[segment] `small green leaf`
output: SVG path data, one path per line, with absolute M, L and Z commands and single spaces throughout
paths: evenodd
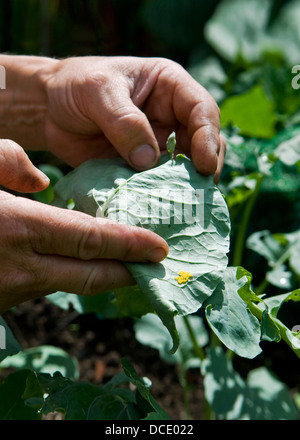
M 54 197 L 54 187 L 58 180 L 62 178 L 63 174 L 60 169 L 52 165 L 47 164 L 43 164 L 39 166 L 39 168 L 43 173 L 47 175 L 50 180 L 50 183 L 48 187 L 44 190 L 40 192 L 34 194 L 34 198 L 38 201 L 44 203 L 49 204 L 53 201 Z
M 175 132 L 172 132 L 170 136 L 168 137 L 166 145 L 167 150 L 169 154 L 170 154 L 172 158 L 174 158 L 174 154 L 176 146 L 176 136 Z
M 140 395 L 140 399 L 144 399 L 146 405 L 149 409 L 153 409 L 148 412 L 155 412 L 162 418 L 160 419 L 169 420 L 170 418 L 167 413 L 163 410 L 153 397 L 150 392 L 149 385 L 149 381 L 145 381 L 144 379 L 139 377 L 132 364 L 126 359 L 122 359 L 121 362 L 124 371 L 131 381 L 136 387 Z
M 263 340 L 271 342 L 279 342 L 281 339 L 280 330 L 276 324 L 270 313 L 268 307 L 263 310 L 261 321 L 261 326 L 262 340 Z

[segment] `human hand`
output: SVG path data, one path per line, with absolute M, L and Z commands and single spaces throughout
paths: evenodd
M 41 72 L 47 96 L 47 111 L 45 121 L 45 143 L 53 153 L 75 167 L 88 159 L 96 157 L 103 158 L 122 156 L 137 172 L 157 165 L 160 154 L 165 150 L 166 140 L 172 131 L 176 131 L 177 144 L 182 152 L 192 159 L 198 171 L 206 175 L 214 174 L 217 183 L 223 166 L 226 144 L 219 131 L 219 110 L 216 103 L 206 90 L 197 82 L 178 64 L 169 60 L 156 58 L 114 57 L 85 57 L 81 58 L 71 58 L 53 63 Z
M 60 290 L 81 295 L 90 295 L 136 283 L 122 261 L 159 262 L 167 255 L 168 247 L 164 240 L 155 234 L 142 228 L 132 227 L 107 220 L 94 218 L 82 213 L 45 205 L 29 199 L 15 196 L 0 190 L 0 314 L 12 307 L 22 302 Z M 11 141 L 4 140 L 0 142 L 0 183 L 8 188 L 16 191 L 29 192 L 39 191 L 47 187 L 49 182 L 47 177 L 34 167 L 20 146 Z

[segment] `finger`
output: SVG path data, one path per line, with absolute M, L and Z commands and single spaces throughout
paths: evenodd
M 88 112 L 91 119 L 95 121 L 106 137 L 124 159 L 137 171 L 142 171 L 153 167 L 158 163 L 160 155 L 159 146 L 152 128 L 146 116 L 132 101 L 130 86 L 124 77 L 119 77 L 115 81 L 111 80 L 108 82 L 102 79 L 92 88 L 87 92 L 88 96 L 89 108 Z M 99 115 L 99 107 L 101 110 L 101 115 Z
M 205 175 L 214 174 L 217 168 L 217 154 L 220 149 L 220 138 L 219 134 L 220 126 L 220 116 L 218 106 L 208 92 L 190 76 L 185 72 L 177 76 L 177 85 L 175 89 L 173 105 L 175 114 L 178 120 L 187 130 L 188 137 L 191 144 L 191 156 L 194 164 L 198 171 Z
M 82 260 L 103 259 L 112 259 L 124 261 L 158 262 L 164 259 L 169 251 L 166 241 L 156 234 L 140 227 L 129 226 L 101 218 L 95 218 L 82 213 L 31 202 L 39 205 L 28 213 L 31 217 L 27 223 L 32 247 L 39 254 L 53 254 L 77 258 Z
M 215 183 L 218 184 L 220 180 L 222 170 L 224 165 L 224 161 L 226 152 L 226 141 L 223 135 L 220 135 L 220 150 L 218 154 L 218 162 L 217 169 L 215 173 L 214 180 Z
M 53 256 L 36 256 L 24 265 L 21 265 L 15 273 L 14 277 L 9 287 L 1 298 L 0 305 L 0 313 L 3 313 L 13 307 L 23 302 L 41 297 L 59 291 L 88 296 L 98 294 L 105 291 L 110 291 L 122 287 L 137 284 L 125 266 L 120 262 L 112 260 L 105 260 L 81 261 L 67 257 Z
M 93 295 L 123 287 L 136 284 L 136 282 L 124 264 L 118 261 L 112 260 L 103 260 L 81 261 L 72 258 L 52 256 L 44 256 L 41 260 L 40 269 L 41 277 L 45 276 L 44 280 L 42 279 L 44 291 L 52 292 L 61 291 L 88 296 Z M 38 286 L 38 282 L 35 284 Z
M 23 148 L 13 141 L 5 139 L 6 140 L 0 140 L 0 184 L 6 188 L 19 192 L 28 193 L 40 191 L 44 189 L 49 185 L 49 181 L 48 177 L 34 166 L 23 149 Z

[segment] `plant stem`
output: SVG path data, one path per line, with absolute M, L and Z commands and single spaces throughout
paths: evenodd
M 197 357 L 202 361 L 205 359 L 205 355 L 203 350 L 198 343 L 196 337 L 192 328 L 189 321 L 188 316 L 183 316 L 184 322 L 187 329 L 193 345 L 194 351 Z
M 279 266 L 283 264 L 290 258 L 291 252 L 291 246 L 292 248 L 295 244 L 298 245 L 298 242 L 296 242 L 296 243 L 288 247 L 288 248 L 280 257 L 272 267 L 272 271 L 276 270 Z M 261 283 L 255 290 L 256 295 L 259 296 L 266 292 L 265 291 L 265 290 L 269 283 L 269 282 L 265 277 L 263 281 Z
M 204 351 L 200 345 L 199 345 L 193 330 L 191 326 L 189 321 L 188 316 L 183 316 L 183 318 L 185 325 L 187 329 L 193 345 L 194 351 L 196 355 L 201 361 L 205 360 L 205 355 Z M 204 414 L 205 420 L 213 420 L 215 417 L 214 412 L 213 412 L 211 407 L 207 401 L 205 397 L 204 399 Z
M 189 388 L 187 379 L 186 375 L 186 371 L 183 362 L 179 362 L 178 367 L 178 372 L 180 383 L 182 387 L 183 391 L 183 402 L 185 417 L 186 421 L 191 419 L 189 407 Z
M 264 292 L 265 293 L 267 286 L 268 288 L 269 283 L 267 279 L 265 277 L 263 280 L 257 288 L 255 288 L 255 293 L 257 296 L 261 296 Z
M 257 182 L 253 193 L 246 205 L 243 215 L 242 220 L 238 228 L 236 241 L 234 251 L 232 265 L 235 266 L 239 266 L 242 264 L 242 260 L 244 247 L 245 239 L 250 218 L 252 211 L 260 189 L 263 180 L 265 176 L 261 174 L 257 177 Z

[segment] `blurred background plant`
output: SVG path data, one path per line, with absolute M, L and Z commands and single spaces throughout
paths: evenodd
M 0 48 L 1 52 L 7 51 L 25 54 L 37 54 L 61 57 L 76 55 L 150 55 L 171 57 L 182 63 L 186 63 L 191 53 L 197 48 L 201 47 L 204 42 L 203 33 L 203 26 L 219 2 L 215 0 L 209 2 L 193 0 L 163 0 L 132 0 L 125 2 L 121 0 L 28 0 L 24 1 L 14 0 L 1 0 L 0 34 Z

